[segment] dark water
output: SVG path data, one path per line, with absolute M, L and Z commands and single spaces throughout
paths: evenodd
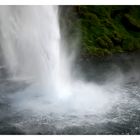
M 88 74 L 84 76 L 87 77 L 87 80 L 91 80 L 94 76 L 94 81 L 100 84 L 104 84 L 105 82 L 109 82 L 121 72 L 124 76 L 124 80 L 121 86 L 120 92 L 122 92 L 122 97 L 119 102 L 115 104 L 109 112 L 101 115 L 99 114 L 93 114 L 75 115 L 74 113 L 69 115 L 65 114 L 59 114 L 50 112 L 45 114 L 37 114 L 33 112 L 29 109 L 23 110 L 17 110 L 12 106 L 13 100 L 13 95 L 17 92 L 23 91 L 29 87 L 28 83 L 22 82 L 14 82 L 4 79 L 0 81 L 0 134 L 65 134 L 71 134 L 75 135 L 82 134 L 114 134 L 112 135 L 121 134 L 131 135 L 136 134 L 140 134 L 140 95 L 139 66 L 138 60 L 139 54 L 135 55 L 126 55 L 126 56 L 113 59 L 113 61 L 109 60 L 92 62 L 93 64 L 85 70 L 82 70 Z

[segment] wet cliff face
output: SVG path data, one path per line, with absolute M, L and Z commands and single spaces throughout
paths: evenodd
M 65 30 L 67 31 L 67 35 L 66 33 L 65 36 L 76 36 L 76 31 L 80 32 L 81 35 L 79 36 L 81 41 L 81 53 L 80 53 L 83 58 L 90 58 L 94 56 L 102 57 L 118 53 L 131 52 L 135 51 L 140 49 L 140 7 L 138 6 L 99 6 L 94 5 L 94 6 L 60 6 L 61 24 L 65 25 L 64 24 L 64 20 L 66 26 Z

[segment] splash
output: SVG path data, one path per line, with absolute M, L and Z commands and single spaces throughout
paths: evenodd
M 114 96 L 116 91 L 112 95 L 106 87 L 99 86 L 94 83 L 89 83 L 84 80 L 80 78 L 73 77 L 71 73 L 75 69 L 72 69 L 73 58 L 74 58 L 72 53 L 71 56 L 65 47 L 70 47 L 64 45 L 65 40 L 61 39 L 61 34 L 63 34 L 60 29 L 59 22 L 58 6 L 1 6 L 0 11 L 0 25 L 1 45 L 4 57 L 5 63 L 5 67 L 7 68 L 9 75 L 9 79 L 16 81 L 27 81 L 31 84 L 29 87 L 22 91 L 17 92 L 12 96 L 14 107 L 20 110 L 24 110 L 29 109 L 35 112 L 40 113 L 51 113 L 68 114 L 72 113 L 77 114 L 89 114 L 87 113 L 93 114 L 104 113 L 108 112 L 117 101 L 119 97 L 119 95 Z

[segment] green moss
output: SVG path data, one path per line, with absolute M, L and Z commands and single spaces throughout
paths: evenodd
M 87 49 L 86 53 L 90 56 L 101 56 L 112 55 L 112 54 L 109 50 L 100 48 L 92 47 L 87 47 Z
M 125 14 L 124 16 L 126 21 L 132 26 L 139 30 L 140 30 L 140 24 L 139 20 L 134 19 L 133 17 L 128 14 Z
M 101 37 L 98 37 L 96 41 L 98 45 L 102 48 L 112 48 L 113 47 L 113 43 L 112 40 L 107 36 L 105 35 Z
M 140 49 L 140 39 L 134 38 L 127 38 L 127 39 L 123 41 L 123 50 L 131 52 L 131 51 L 135 50 Z
M 65 8 L 65 12 L 63 12 L 67 18 L 65 18 L 66 25 L 68 25 L 67 29 L 68 29 L 69 34 L 70 32 L 72 37 L 75 30 L 73 29 L 79 29 L 81 33 L 81 53 L 83 54 L 91 56 L 102 56 L 111 55 L 115 53 L 119 53 L 135 51 L 135 50 L 140 49 L 140 6 L 96 6 L 98 5 L 90 6 L 86 6 L 80 5 L 82 6 L 70 6 L 72 10 L 72 14 L 66 12 L 67 10 L 68 12 L 68 7 Z M 69 26 L 71 26 L 71 30 L 69 30 Z M 75 19 L 72 15 L 74 15 Z

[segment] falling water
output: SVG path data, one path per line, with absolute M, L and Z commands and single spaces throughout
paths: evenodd
M 3 7 L 3 5 L 0 10 L 1 10 L 0 20 L 1 24 L 1 32 L 2 48 L 3 50 L 6 63 L 6 66 L 9 71 L 12 78 L 18 77 L 19 78 L 28 78 L 26 77 L 35 78 L 39 78 L 46 77 L 44 78 L 45 80 L 48 76 L 52 77 L 52 74 L 57 73 L 58 73 L 59 69 L 60 55 L 59 49 L 60 43 L 60 34 L 57 16 L 57 7 L 47 7 L 47 8 L 40 6 L 42 7 L 30 6 L 32 7 L 24 6 L 7 6 Z M 43 72 L 43 77 L 42 75 Z
M 61 100 L 71 100 L 72 106 L 80 108 L 81 104 L 83 104 L 87 110 L 93 106 L 101 106 L 109 100 L 105 96 L 109 96 L 102 93 L 102 89 L 91 83 L 85 83 L 79 79 L 75 79 L 71 74 L 71 55 L 67 55 L 66 46 L 62 45 L 65 44 L 61 37 L 59 22 L 58 11 L 58 7 L 56 6 L 3 6 L 0 9 L 1 37 L 2 43 L 2 50 L 4 55 L 6 67 L 10 76 L 10 80 L 26 81 L 31 82 L 35 85 L 39 85 L 44 94 L 52 94 L 54 99 Z M 92 104 L 90 103 L 95 102 Z
M 91 123 L 97 122 L 97 118 L 99 119 L 99 122 L 103 121 L 104 117 L 100 119 L 99 118 L 110 111 L 118 102 L 123 94 L 120 88 L 120 78 L 117 82 L 108 85 L 100 86 L 94 83 L 85 81 L 84 78 L 79 78 L 73 77 L 72 72 L 77 70 L 71 68 L 73 63 L 74 63 L 73 54 L 67 54 L 69 53 L 66 48 L 71 46 L 69 45 L 64 45 L 65 40 L 60 36 L 63 34 L 60 29 L 59 22 L 58 6 L 0 6 L 0 42 L 2 51 L 4 58 L 4 66 L 8 73 L 8 80 L 21 83 L 27 82 L 28 86 L 24 89 L 20 89 L 14 93 L 9 96 L 10 100 L 12 101 L 12 105 L 11 105 L 13 112 L 19 112 L 24 114 L 23 116 L 27 115 L 26 120 L 27 122 L 28 115 L 37 114 L 40 116 L 44 116 L 49 119 L 49 115 L 50 114 L 54 114 L 52 118 L 58 120 L 58 127 L 73 125 L 73 123 L 79 125 L 85 121 L 89 121 Z M 86 119 L 85 115 L 99 115 L 96 119 Z M 23 121 L 18 124 L 22 123 L 21 128 L 27 125 Z M 67 117 L 72 115 L 77 117 L 75 118 L 71 119 Z M 29 119 L 28 125 L 33 121 Z M 41 121 L 41 117 L 37 117 L 37 121 L 40 118 Z M 25 114 L 24 111 L 28 111 Z M 60 126 L 59 120 L 61 124 Z M 26 130 L 29 131 L 30 134 L 30 130 Z
M 69 78 L 68 71 L 66 67 L 65 59 L 61 51 L 61 44 L 60 40 L 61 40 L 59 25 L 58 20 L 58 6 L 29 6 L 31 7 L 25 6 L 2 6 L 0 9 L 0 19 L 1 27 L 0 31 L 1 31 L 2 48 L 4 55 L 6 67 L 10 75 L 11 79 L 22 80 L 28 80 L 41 83 L 47 85 L 48 83 L 59 91 L 64 83 L 66 84 Z

